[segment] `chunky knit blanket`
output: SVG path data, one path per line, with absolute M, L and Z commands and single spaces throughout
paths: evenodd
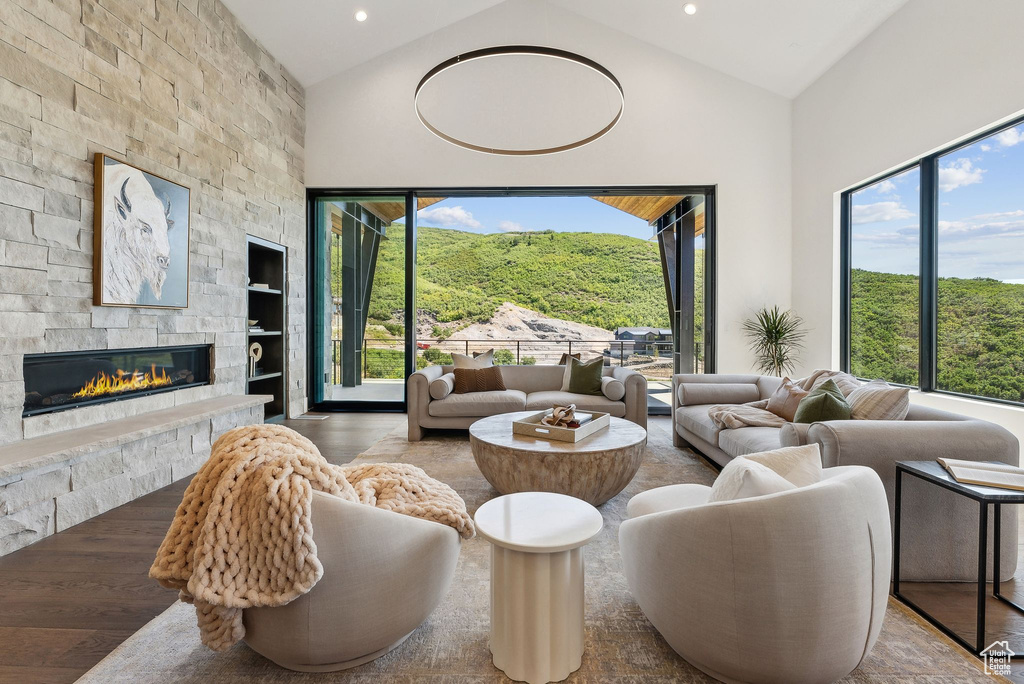
M 312 534 L 311 507 L 313 490 L 380 508 L 449 525 L 467 539 L 476 533 L 462 497 L 447 485 L 433 479 L 417 466 L 390 463 L 337 466 L 327 462 L 313 443 L 288 427 L 269 425 L 237 427 L 223 435 L 214 443 L 210 458 L 192 479 L 148 574 L 165 587 L 179 590 L 181 599 L 195 605 L 202 642 L 214 651 L 224 651 L 245 635 L 241 612 L 248 607 L 281 606 L 308 592 L 323 575 Z

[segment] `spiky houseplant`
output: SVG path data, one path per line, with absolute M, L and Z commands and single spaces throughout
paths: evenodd
M 783 311 L 777 306 L 770 308 L 764 307 L 751 318 L 744 321 L 743 328 L 746 335 L 749 339 L 751 348 L 757 358 L 756 367 L 762 372 L 782 377 L 783 373 L 792 372 L 799 352 L 802 348 L 802 340 L 806 334 L 802 318 L 790 311 Z

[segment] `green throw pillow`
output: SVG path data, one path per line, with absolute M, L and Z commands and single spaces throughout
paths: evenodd
M 568 387 L 568 391 L 572 393 L 592 395 L 602 395 L 601 389 L 604 363 L 604 357 L 598 357 L 586 362 L 570 357 L 568 360 L 570 364 L 570 375 Z
M 800 401 L 793 422 L 798 423 L 809 423 L 833 420 L 847 420 L 851 418 L 851 406 L 835 382 L 830 379 L 814 390 Z

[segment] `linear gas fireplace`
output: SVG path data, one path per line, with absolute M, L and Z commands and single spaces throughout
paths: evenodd
M 169 347 L 128 349 L 25 355 L 24 361 L 25 397 L 23 416 L 28 416 L 158 393 L 211 383 L 211 345 Z

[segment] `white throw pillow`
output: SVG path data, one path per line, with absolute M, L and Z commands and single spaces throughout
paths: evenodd
M 767 495 L 795 489 L 797 487 L 768 467 L 744 457 L 734 459 L 725 466 L 713 484 L 708 500 L 709 503 L 742 499 Z
M 604 376 L 602 379 L 601 390 L 602 394 L 608 399 L 614 401 L 620 401 L 624 397 L 625 391 L 624 383 L 620 380 L 609 376 Z
M 769 451 L 746 455 L 742 457 L 763 465 L 769 468 L 797 487 L 802 487 L 820 482 L 822 477 L 822 466 L 819 446 L 816 442 L 800 446 L 787 447 Z
M 434 380 L 429 383 L 429 393 L 432 399 L 438 400 L 444 398 L 450 394 L 454 389 L 455 377 L 454 373 L 447 373 Z
M 494 350 L 493 348 L 475 357 L 457 353 L 452 354 L 454 368 L 476 369 L 487 368 L 493 366 L 493 360 Z
M 909 388 L 891 386 L 883 380 L 876 379 L 855 389 L 847 395 L 847 400 L 851 406 L 851 418 L 859 420 L 904 420 L 909 412 Z

